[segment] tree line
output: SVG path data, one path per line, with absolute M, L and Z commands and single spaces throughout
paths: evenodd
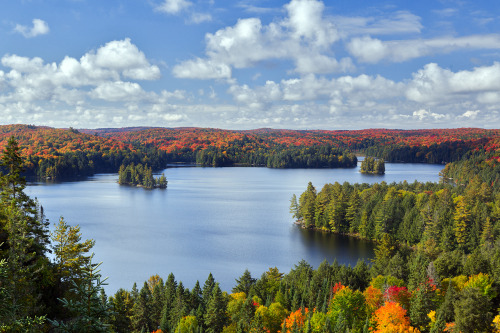
M 297 147 L 277 147 L 261 149 L 255 151 L 245 152 L 238 143 L 234 143 L 229 147 L 224 149 L 212 147 L 196 152 L 196 163 L 202 166 L 232 166 L 236 165 L 243 166 L 262 166 L 270 168 L 351 168 L 357 166 L 357 157 L 353 154 L 346 151 L 329 146 Z
M 265 129 L 245 131 L 193 128 L 170 129 L 166 128 L 147 128 L 86 130 L 60 129 L 27 125 L 0 125 L 0 149 L 12 134 L 18 140 L 25 163 L 25 175 L 48 180 L 61 180 L 85 177 L 104 172 L 118 172 L 121 164 L 148 164 L 154 171 L 163 169 L 169 163 L 181 162 L 194 163 L 204 166 L 260 166 L 274 168 L 337 168 L 354 167 L 357 161 L 354 152 L 376 157 L 392 162 L 445 163 L 459 160 L 467 154 L 488 145 L 499 134 L 498 130 L 487 130 L 468 128 L 407 131 L 399 130 L 321 131 L 301 131 Z

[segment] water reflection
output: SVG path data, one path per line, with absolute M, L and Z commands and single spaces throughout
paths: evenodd
M 309 229 L 304 229 L 297 227 L 300 234 L 300 241 L 305 249 L 306 247 L 313 257 L 323 257 L 331 263 L 336 259 L 339 264 L 354 265 L 360 257 L 366 259 L 374 257 L 374 244 L 371 242 L 342 235 L 340 235 L 324 232 L 320 232 Z

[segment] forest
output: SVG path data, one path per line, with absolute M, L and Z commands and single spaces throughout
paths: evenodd
M 440 163 L 456 162 L 470 152 L 486 145 L 494 138 L 500 136 L 500 130 L 489 130 L 473 128 L 420 130 L 399 130 L 379 129 L 344 131 L 259 129 L 242 131 L 202 128 L 156 128 L 88 129 L 60 129 L 28 125 L 2 125 L 0 129 L 0 151 L 6 144 L 8 139 L 13 135 L 19 144 L 24 161 L 25 176 L 41 180 L 64 180 L 87 177 L 97 173 L 118 172 L 121 165 L 137 164 L 148 165 L 154 172 L 164 169 L 168 163 L 196 163 L 201 166 L 254 166 L 274 168 L 355 168 L 357 161 L 356 153 L 383 159 L 387 162 Z
M 500 139 L 490 131 L 487 138 L 481 130 L 450 130 L 441 143 L 430 143 L 438 156 L 440 145 L 452 136 L 466 150 L 442 171 L 442 183 L 358 184 L 327 184 L 318 192 L 310 182 L 303 194 L 291 199 L 291 214 L 305 226 L 321 232 L 335 232 L 376 241 L 375 258 L 368 262 L 360 261 L 353 267 L 324 262 L 316 268 L 301 260 L 288 272 L 280 272 L 275 266 L 256 278 L 247 270 L 237 277 L 232 291 L 222 291 L 213 275 L 189 289 L 171 273 L 168 277 L 153 276 L 139 285 L 125 286 L 109 297 L 104 291 L 105 280 L 99 273 L 99 263 L 93 262 L 93 240 L 82 240 L 80 229 L 61 219 L 51 234 L 41 205 L 24 193 L 26 182 L 22 171 L 27 159 L 23 153 L 26 148 L 11 137 L 3 144 L 0 204 L 0 332 L 306 332 L 500 332 L 500 238 Z M 112 140 L 133 151 L 135 142 L 90 136 L 97 142 Z M 425 139 L 398 134 L 409 148 L 410 143 Z M 277 134 L 270 129 L 255 132 L 277 140 Z M 135 135 L 146 133 L 142 130 L 130 132 Z M 312 140 L 311 132 L 302 134 Z M 167 155 L 172 152 L 158 148 Z M 388 132 L 373 130 L 375 134 Z

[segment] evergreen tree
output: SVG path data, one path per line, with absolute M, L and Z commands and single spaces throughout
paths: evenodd
M 251 273 L 246 269 L 243 274 L 239 279 L 235 279 L 237 284 L 232 290 L 233 293 L 243 292 L 247 295 L 249 295 L 250 290 L 257 280 L 254 278 L 252 278 Z
M 467 241 L 469 225 L 470 221 L 470 212 L 464 197 L 459 195 L 454 201 L 456 205 L 454 216 L 454 229 L 456 240 L 460 249 L 465 249 Z
M 151 301 L 152 297 L 151 292 L 146 281 L 140 291 L 137 299 L 132 309 L 132 325 L 135 331 L 140 332 L 143 328 L 148 332 L 154 331 L 152 330 L 157 328 L 153 326 L 153 322 L 151 316 Z
M 66 223 L 62 216 L 54 231 L 51 235 L 53 252 L 55 256 L 55 261 L 58 274 L 63 282 L 67 282 L 75 279 L 79 279 L 82 268 L 86 266 L 90 260 L 90 256 L 85 256 L 95 244 L 95 240 L 87 240 L 81 243 L 81 234 L 79 226 L 71 226 Z
M 454 303 L 455 311 L 455 323 L 457 332 L 485 332 L 490 331 L 493 315 L 491 306 L 491 302 L 487 296 L 480 292 L 480 290 L 476 288 L 465 288 L 461 293 L 460 298 Z
M 358 226 L 359 220 L 358 222 L 359 210 L 361 205 L 360 200 L 359 193 L 357 190 L 353 190 L 351 195 L 347 206 L 345 218 L 347 223 L 349 226 L 349 232 L 352 233 L 356 233 L 358 232 L 359 224 Z
M 220 333 L 223 329 L 227 322 L 228 318 L 227 319 L 226 309 L 227 305 L 219 286 L 217 282 L 213 289 L 213 291 L 208 303 L 204 317 L 204 322 L 206 329 L 206 333 Z
M 200 306 L 202 306 L 203 299 L 202 296 L 202 289 L 201 289 L 199 281 L 197 280 L 195 284 L 195 285 L 191 291 L 190 298 L 190 309 L 195 311 L 193 312 L 197 313 L 196 312 Z M 203 318 L 196 314 L 198 321 L 202 321 Z
M 133 304 L 132 298 L 130 292 L 120 288 L 115 294 L 114 296 L 111 296 L 109 302 L 111 306 L 112 312 L 110 323 L 111 327 L 115 333 L 129 333 L 132 329 L 132 325 L 131 320 Z
M 435 293 L 433 286 L 427 282 L 422 284 L 414 291 L 414 295 L 411 299 L 409 313 L 411 321 L 414 325 L 422 329 L 428 326 L 430 320 L 427 315 L 431 310 L 435 309 L 434 303 Z
M 7 174 L 0 174 L 0 184 L 1 188 L 0 199 L 0 260 L 4 258 L 7 269 L 7 276 L 4 290 L 8 295 L 10 313 L 8 321 L 15 323 L 40 314 L 42 305 L 41 300 L 44 295 L 43 293 L 51 288 L 45 276 L 50 274 L 50 268 L 49 261 L 46 255 L 49 243 L 48 224 L 35 201 L 25 194 L 26 180 L 21 174 L 23 170 L 18 144 L 12 136 L 8 141 L 0 161 L 0 166 Z
M 205 281 L 202 293 L 203 301 L 204 308 L 206 309 L 208 305 L 208 303 L 212 295 L 213 290 L 215 286 L 215 280 L 213 277 L 212 273 L 209 273 L 209 276 L 208 276 L 206 281 Z
M 316 194 L 316 190 L 310 181 L 309 181 L 306 191 L 300 196 L 299 201 L 299 212 L 303 219 L 303 223 L 304 227 L 308 228 L 310 227 L 314 227 L 315 208 Z
M 109 326 L 108 322 L 111 318 L 111 306 L 107 303 L 103 303 L 100 297 L 101 290 L 105 283 L 106 278 L 101 280 L 101 276 L 99 266 L 103 263 L 93 264 L 92 261 L 93 255 L 91 255 L 89 260 L 83 268 L 81 277 L 77 283 L 74 279 L 72 292 L 75 297 L 71 300 L 61 299 L 64 307 L 67 308 L 72 315 L 72 318 L 66 321 L 51 321 L 54 327 L 61 332 L 109 332 Z
M 176 327 L 180 319 L 188 314 L 188 306 L 187 301 L 185 298 L 185 289 L 181 281 L 178 285 L 177 287 L 171 316 L 171 327 Z
M 165 294 L 163 307 L 161 315 L 160 325 L 160 329 L 164 332 L 170 332 L 172 328 L 171 322 L 176 290 L 177 288 L 177 282 L 175 281 L 175 277 L 173 273 L 170 273 L 165 284 Z
M 293 194 L 290 200 L 290 206 L 289 211 L 292 215 L 292 218 L 296 219 L 300 219 L 301 218 L 299 210 L 299 206 L 297 200 L 297 198 L 295 194 Z

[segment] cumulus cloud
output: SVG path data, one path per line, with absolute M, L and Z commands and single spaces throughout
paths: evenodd
M 476 110 L 472 111 L 473 110 L 469 110 L 465 112 L 460 116 L 464 118 L 475 119 L 480 112 L 480 110 Z
M 1 100 L 12 101 L 56 101 L 71 104 L 82 103 L 87 95 L 92 98 L 106 99 L 107 95 L 112 102 L 117 100 L 117 83 L 126 79 L 141 80 L 151 80 L 160 78 L 160 71 L 158 67 L 149 63 L 145 56 L 129 39 L 118 41 L 112 41 L 94 51 L 88 53 L 77 59 L 70 57 L 66 57 L 59 63 L 45 63 L 40 57 L 30 58 L 14 55 L 6 55 L 1 58 L 1 64 L 8 69 L 4 74 L 3 84 L 9 93 L 1 95 Z M 139 85 L 124 81 L 120 87 L 130 89 Z M 138 96 L 123 94 L 122 99 L 136 99 Z M 87 89 L 95 86 L 94 92 L 89 94 Z M 114 94 L 110 89 L 114 83 Z
M 465 49 L 500 49 L 500 34 L 490 34 L 488 35 L 475 35 L 459 37 L 445 37 L 429 39 L 406 40 L 394 41 L 385 41 L 367 36 L 353 38 L 347 45 L 347 50 L 361 62 L 370 63 L 376 63 L 385 60 L 395 62 L 401 62 L 416 58 L 439 53 L 448 53 L 456 50 Z
M 161 4 L 156 7 L 156 10 L 169 14 L 176 14 L 189 7 L 193 4 L 192 3 L 188 1 L 184 0 L 164 0 Z
M 500 91 L 500 63 L 496 62 L 490 66 L 477 67 L 470 71 L 465 71 L 453 72 L 447 69 L 443 69 L 434 63 L 427 64 L 424 68 L 413 74 L 413 78 L 409 83 L 406 92 L 406 97 L 410 100 L 422 103 L 442 103 L 453 102 L 459 100 L 475 100 L 482 103 L 495 102 L 497 98 L 490 98 Z
M 231 68 L 227 65 L 223 63 L 219 63 L 210 59 L 204 59 L 196 58 L 198 59 L 186 61 L 180 65 L 173 67 L 173 73 L 175 77 L 182 78 L 207 79 L 229 79 L 231 76 Z
M 101 99 L 107 101 L 119 101 L 136 99 L 140 99 L 144 97 L 145 93 L 138 83 L 128 82 L 116 81 L 118 82 L 105 82 L 101 84 L 95 88 L 89 93 L 92 98 Z
M 44 21 L 40 19 L 33 19 L 32 24 L 33 22 L 33 26 L 31 27 L 23 26 L 25 25 L 16 24 L 14 31 L 19 33 L 23 35 L 24 37 L 29 38 L 35 37 L 41 35 L 48 34 L 50 30 L 48 24 Z
M 199 67 L 204 69 L 211 68 L 216 64 L 220 67 L 248 68 L 264 62 L 276 60 L 292 60 L 295 65 L 295 71 L 302 74 L 315 73 L 329 73 L 337 71 L 348 71 L 355 67 L 348 57 L 339 61 L 334 56 L 331 50 L 331 46 L 340 39 L 335 24 L 323 16 L 324 6 L 322 2 L 314 0 L 293 0 L 288 4 L 284 6 L 287 16 L 281 20 L 264 26 L 259 18 L 253 18 L 239 19 L 235 25 L 221 29 L 215 32 L 206 34 L 206 58 L 185 61 L 174 67 L 173 74 L 178 77 L 201 78 L 211 78 L 210 75 L 200 75 L 194 71 Z M 212 75 L 217 79 L 222 75 Z M 230 72 L 224 69 L 224 75 Z
M 338 33 L 333 23 L 323 18 L 324 3 L 312 0 L 293 0 L 288 4 L 284 6 L 288 13 L 288 17 L 283 23 L 283 25 L 291 30 L 291 38 L 297 40 L 304 40 L 313 45 L 322 48 L 326 48 L 339 39 Z
M 160 69 L 150 63 L 142 51 L 128 39 L 110 42 L 77 58 L 67 56 L 59 62 L 46 63 L 43 59 L 38 57 L 30 58 L 17 55 L 5 55 L 0 58 L 0 112 L 3 123 L 29 123 L 60 127 L 74 126 L 91 127 L 138 125 L 152 122 L 161 126 L 168 126 L 172 123 L 186 121 L 186 113 L 175 104 L 186 99 L 186 92 L 181 90 L 169 91 L 163 90 L 159 92 L 147 91 L 141 86 L 141 80 L 154 80 L 160 78 Z
M 229 88 L 228 92 L 232 95 L 236 102 L 254 106 L 261 105 L 281 104 L 282 102 L 289 103 L 316 101 L 319 102 L 323 101 L 338 108 L 352 106 L 374 105 L 383 100 L 400 96 L 404 93 L 404 84 L 392 81 L 379 76 L 360 75 L 355 77 L 351 76 L 344 76 L 331 80 L 310 74 L 300 78 L 284 80 L 278 83 L 272 81 L 268 81 L 262 86 L 253 89 L 246 85 L 233 85 Z
M 33 58 L 22 57 L 17 55 L 6 55 L 1 58 L 1 64 L 5 67 L 10 69 L 4 75 L 4 84 L 10 88 L 10 95 L 3 95 L 3 99 L 34 101 L 35 100 L 58 100 L 71 101 L 65 95 L 76 97 L 85 93 L 85 88 L 93 86 L 97 89 L 92 95 L 105 100 L 106 92 L 110 92 L 112 84 L 116 93 L 108 93 L 112 100 L 116 100 L 117 87 L 130 89 L 139 85 L 125 82 L 118 84 L 122 79 L 151 80 L 160 78 L 160 71 L 158 67 L 149 63 L 145 56 L 129 39 L 119 41 L 112 41 L 94 51 L 85 54 L 79 60 L 71 57 L 66 57 L 59 63 L 44 63 L 43 59 L 37 57 Z M 80 91 L 73 91 L 76 87 Z
M 413 117 L 419 120 L 425 120 L 430 118 L 436 120 L 444 118 L 445 116 L 444 114 L 440 114 L 432 112 L 429 110 L 419 109 L 421 110 L 414 111 L 413 113 Z

